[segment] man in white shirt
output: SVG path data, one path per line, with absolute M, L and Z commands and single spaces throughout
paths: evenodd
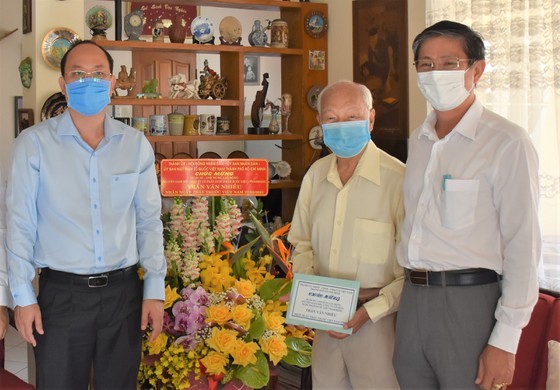
M 526 130 L 484 108 L 472 92 L 485 69 L 484 42 L 478 33 L 459 23 L 442 21 L 426 29 L 416 37 L 413 46 L 419 88 L 434 109 L 423 123 L 410 137 L 404 188 L 405 218 L 397 251 L 399 262 L 405 268 L 406 280 L 401 300 L 398 319 L 394 363 L 400 386 L 404 388 L 464 388 L 500 389 L 511 383 L 515 365 L 515 355 L 522 329 L 528 322 L 538 296 L 537 265 L 542 251 L 538 215 L 538 158 Z
M 391 361 L 394 347 L 394 322 L 403 283 L 403 271 L 396 261 L 395 248 L 403 215 L 402 196 L 403 164 L 376 147 L 370 136 L 375 118 L 370 91 L 365 86 L 347 81 L 341 81 L 326 87 L 319 96 L 317 118 L 323 129 L 324 142 L 334 153 L 313 164 L 303 179 L 288 239 L 295 247 L 293 262 L 293 272 L 356 280 L 360 282 L 360 305 L 353 318 L 344 326 L 353 330 L 352 335 L 317 330 L 313 345 L 312 372 L 314 389 L 326 389 L 373 388 L 386 389 L 398 387 Z

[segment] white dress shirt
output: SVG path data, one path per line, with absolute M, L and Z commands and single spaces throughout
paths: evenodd
M 293 272 L 360 281 L 360 288 L 381 288 L 380 295 L 364 305 L 371 320 L 375 321 L 397 310 L 404 279 L 403 272 L 396 259 L 395 248 L 403 216 L 402 193 L 402 182 L 404 174 L 404 164 L 378 149 L 370 140 L 353 174 L 346 184 L 342 185 L 337 169 L 336 155 L 332 154 L 314 163 L 304 177 L 298 198 L 288 239 L 295 247 L 293 259 Z
M 541 254 L 541 238 L 538 214 L 538 157 L 526 130 L 487 110 L 476 100 L 456 126 L 444 139 L 438 139 L 434 128 L 436 120 L 435 112 L 430 113 L 425 122 L 411 135 L 404 186 L 405 219 L 397 254 L 400 264 L 406 268 L 438 271 L 472 268 L 485 268 L 494 270 L 503 276 L 502 291 L 495 313 L 497 322 L 488 343 L 512 353 L 516 352 L 522 328 L 527 324 L 538 296 L 537 269 Z

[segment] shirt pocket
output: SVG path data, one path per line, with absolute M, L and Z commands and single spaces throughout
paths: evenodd
M 137 172 L 133 173 L 114 175 L 111 176 L 111 198 L 113 211 L 124 211 L 128 209 L 132 203 L 137 188 L 138 178 L 139 176 Z
M 475 215 L 475 209 L 478 201 L 479 187 L 480 185 L 479 180 L 463 180 L 447 179 L 445 182 L 445 189 L 443 193 L 442 225 L 446 228 L 453 230 L 461 229 L 473 224 Z
M 362 262 L 372 264 L 381 264 L 386 262 L 388 257 L 391 246 L 394 245 L 394 228 L 392 223 L 385 223 L 372 220 L 362 219 L 356 219 L 354 223 L 354 232 L 352 244 L 352 256 Z

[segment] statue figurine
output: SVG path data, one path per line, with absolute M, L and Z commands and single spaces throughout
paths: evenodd
M 121 65 L 121 69 L 118 74 L 116 80 L 115 93 L 114 91 L 115 96 L 119 96 L 116 91 L 116 89 L 122 89 L 126 91 L 125 95 L 121 95 L 125 97 L 129 96 L 130 92 L 135 88 L 136 84 L 136 73 L 135 69 L 131 66 L 130 73 L 127 73 L 127 69 L 126 65 Z
M 275 104 L 269 100 L 267 100 L 266 103 L 265 111 L 270 108 L 271 110 L 271 119 L 269 125 L 269 132 L 273 134 L 278 134 L 280 131 L 280 126 L 278 120 L 278 115 L 280 110 L 280 106 Z
M 200 80 L 200 84 L 198 88 L 198 96 L 202 99 L 206 99 L 209 97 L 216 99 L 220 99 L 224 98 L 227 89 L 229 84 L 228 80 L 224 78 L 219 76 L 214 70 L 210 68 L 208 64 L 208 60 L 204 59 L 204 68 L 201 72 Z
M 262 128 L 261 125 L 263 117 L 263 112 L 265 107 L 266 97 L 267 92 L 269 83 L 268 82 L 269 74 L 264 72 L 263 76 L 263 80 L 261 84 L 264 88 L 261 90 L 256 92 L 255 100 L 252 105 L 251 112 L 251 121 L 254 126 L 247 129 L 250 134 L 264 134 L 268 133 L 269 129 L 267 128 Z

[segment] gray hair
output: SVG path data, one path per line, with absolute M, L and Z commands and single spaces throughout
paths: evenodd
M 320 116 L 321 112 L 321 106 L 322 98 L 325 92 L 333 88 L 345 85 L 348 86 L 354 86 L 358 87 L 362 95 L 363 101 L 369 112 L 373 107 L 373 99 L 371 91 L 365 86 L 361 84 L 352 81 L 346 80 L 341 80 L 336 82 L 325 87 L 320 93 L 318 97 L 316 106 L 318 112 Z

